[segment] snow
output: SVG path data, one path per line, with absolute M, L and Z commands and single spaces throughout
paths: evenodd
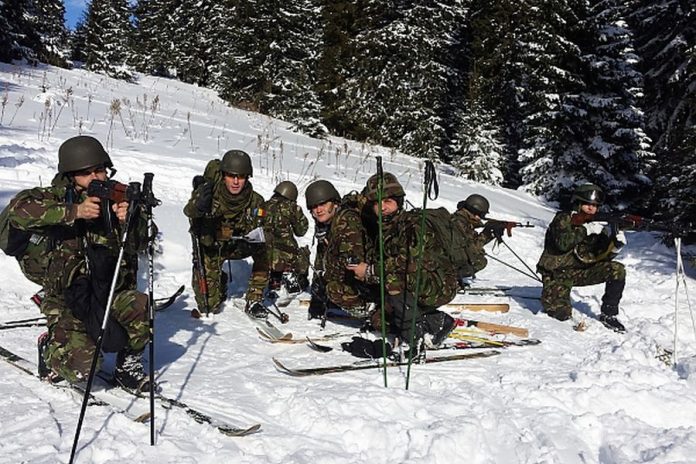
M 537 346 L 507 348 L 497 357 L 413 367 L 409 390 L 405 390 L 405 370 L 388 369 L 388 388 L 384 388 L 382 371 L 371 370 L 296 379 L 277 372 L 270 359 L 275 355 L 291 368 L 353 362 L 351 356 L 338 350 L 321 355 L 302 345 L 274 345 L 258 339 L 254 325 L 233 304 L 243 295 L 251 264 L 234 261 L 229 301 L 221 314 L 198 320 L 188 315 L 195 303 L 189 286 L 182 299 L 156 318 L 155 368 L 164 393 L 234 425 L 262 424 L 262 432 L 243 438 L 230 438 L 196 422 L 180 410 L 156 410 L 157 446 L 149 447 L 149 424 L 138 424 L 109 407 L 90 406 L 84 421 L 76 463 L 343 463 L 368 462 L 433 463 L 696 463 L 696 328 L 684 292 L 679 295 L 675 322 L 675 253 L 651 234 L 630 232 L 621 257 L 629 272 L 620 317 L 629 331 L 623 336 L 608 331 L 597 322 L 602 290 L 599 286 L 573 290 L 576 318 L 586 320 L 589 329 L 582 333 L 541 313 L 538 299 L 467 296 L 467 301 L 508 301 L 510 313 L 465 313 L 465 317 L 525 327 L 543 343 Z M 169 80 L 143 76 L 133 85 L 82 71 L 0 64 L 0 91 L 7 100 L 0 123 L 0 205 L 4 206 L 19 189 L 48 184 L 56 170 L 58 145 L 67 138 L 81 133 L 95 136 L 107 145 L 121 182 L 142 181 L 144 171 L 153 172 L 155 193 L 162 201 L 155 218 L 163 235 L 156 261 L 155 295 L 164 296 L 191 281 L 190 242 L 182 209 L 189 196 L 192 176 L 201 173 L 207 161 L 233 148 L 249 151 L 254 163 L 253 187 L 268 199 L 279 180 L 294 180 L 301 191 L 316 178 L 331 179 L 342 194 L 361 187 L 376 167 L 376 156 L 383 156 L 385 170 L 395 172 L 403 182 L 411 204 L 422 202 L 422 161 L 384 149 L 335 138 L 315 140 L 291 131 L 284 122 L 228 107 L 209 90 Z M 80 397 L 45 384 L 0 361 L 0 463 L 67 463 L 79 414 Z M 440 197 L 427 206 L 452 208 L 470 193 L 484 194 L 492 203 L 491 217 L 534 223 L 533 229 L 515 229 L 506 242 L 532 267 L 542 250 L 545 227 L 555 210 L 526 193 L 481 185 L 451 176 L 452 167 L 440 167 Z M 31 318 L 40 314 L 28 298 L 38 289 L 23 277 L 15 260 L 2 255 L 1 321 Z M 539 283 L 491 259 L 476 284 L 513 286 L 516 295 L 539 295 Z M 0 344 L 33 361 L 36 357 L 35 341 L 42 328 L 0 330 Z M 306 321 L 306 310 L 296 302 L 284 309 L 292 320 L 282 328 L 298 336 L 323 334 L 316 321 Z M 656 357 L 674 344 L 676 328 L 677 363 L 667 366 Z M 498 259 L 523 268 L 506 247 L 487 250 Z M 328 323 L 325 333 L 350 332 L 350 327 Z M 120 101 L 121 114 L 113 114 L 114 101 Z M 299 242 L 311 244 L 311 232 Z M 691 275 L 682 282 L 694 288 Z M 114 365 L 109 356 L 104 368 Z

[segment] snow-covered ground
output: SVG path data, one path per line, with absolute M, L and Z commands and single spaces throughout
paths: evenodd
M 229 302 L 221 314 L 198 320 L 188 315 L 194 304 L 190 283 L 190 239 L 182 209 L 189 196 L 192 176 L 202 172 L 206 162 L 233 148 L 249 151 L 254 163 L 253 187 L 268 199 L 279 180 L 294 180 L 301 192 L 315 178 L 331 179 L 342 194 L 362 187 L 382 155 L 385 169 L 401 178 L 410 201 L 418 206 L 422 200 L 422 162 L 385 149 L 333 138 L 318 141 L 293 132 L 283 122 L 226 106 L 212 91 L 164 79 L 142 77 L 134 85 L 78 70 L 0 65 L 0 206 L 4 207 L 17 190 L 49 183 L 56 170 L 58 145 L 67 138 L 81 133 L 95 136 L 107 146 L 121 182 L 142 181 L 143 172 L 153 172 L 155 193 L 163 201 L 155 216 L 162 234 L 161 252 L 156 259 L 155 296 L 164 296 L 186 283 L 186 296 L 156 318 L 155 368 L 164 393 L 236 425 L 262 424 L 262 432 L 243 438 L 230 438 L 194 421 L 181 411 L 157 409 L 157 446 L 149 447 L 149 424 L 139 424 L 107 407 L 91 406 L 86 413 L 76 463 L 359 463 L 696 463 L 696 328 L 682 291 L 675 322 L 675 254 L 649 233 L 631 233 L 620 260 L 627 266 L 628 278 L 620 316 L 629 333 L 614 334 L 597 323 L 602 287 L 586 287 L 572 293 L 577 318 L 586 318 L 588 330 L 581 333 L 540 313 L 540 302 L 534 299 L 467 296 L 467 301 L 508 301 L 512 308 L 507 314 L 471 313 L 465 317 L 529 328 L 530 336 L 543 340 L 539 346 L 507 348 L 498 357 L 413 367 L 409 390 L 405 390 L 405 370 L 389 369 L 387 389 L 381 371 L 372 370 L 305 378 L 288 377 L 276 371 L 270 359 L 275 356 L 292 368 L 353 362 L 346 352 L 318 353 L 303 345 L 274 345 L 258 339 L 254 324 Z M 80 399 L 0 362 L 0 463 L 67 463 L 79 414 Z M 538 227 L 514 230 L 507 243 L 532 267 L 541 253 L 544 231 L 555 210 L 525 193 L 483 186 L 450 176 L 445 166 L 439 168 L 440 198 L 428 204 L 450 208 L 471 193 L 483 193 L 492 203 L 491 217 L 530 222 Z M 0 255 L 0 322 L 40 315 L 28 298 L 38 289 L 23 277 L 14 259 Z M 479 286 L 509 285 L 516 294 L 539 295 L 539 283 L 492 260 L 479 277 Z M 42 328 L 0 330 L 0 345 L 32 360 L 36 358 L 35 340 Z M 306 321 L 306 310 L 294 302 L 287 308 L 291 321 L 283 327 L 297 336 L 322 333 L 316 321 Z M 231 295 L 241 297 L 251 265 L 235 261 Z M 669 367 L 655 356 L 673 346 L 677 327 L 677 365 Z M 512 265 L 523 266 L 504 246 L 488 252 Z M 349 327 L 328 323 L 326 333 L 349 332 Z M 311 245 L 311 232 L 299 242 Z

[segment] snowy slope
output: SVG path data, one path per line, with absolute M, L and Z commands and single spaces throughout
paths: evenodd
M 675 324 L 675 254 L 649 233 L 631 233 L 621 260 L 627 266 L 628 280 L 620 316 L 629 331 L 623 336 L 609 332 L 597 323 L 602 287 L 588 287 L 572 292 L 577 317 L 587 319 L 589 329 L 581 334 L 541 313 L 538 300 L 518 298 L 488 298 L 512 304 L 508 314 L 470 313 L 467 317 L 530 328 L 530 336 L 543 340 L 540 346 L 508 349 L 493 358 L 414 367 L 409 391 L 404 390 L 405 370 L 388 370 L 389 387 L 384 389 L 382 372 L 375 370 L 300 379 L 278 374 L 270 360 L 274 355 L 291 367 L 353 362 L 345 352 L 319 354 L 302 345 L 274 345 L 258 339 L 254 325 L 229 302 L 221 314 L 199 321 L 188 316 L 194 304 L 191 288 L 171 309 L 157 315 L 155 365 L 164 393 L 236 425 L 263 424 L 263 432 L 244 438 L 229 438 L 175 410 L 157 410 L 157 446 L 149 447 L 149 425 L 136 423 L 107 407 L 89 407 L 84 424 L 77 463 L 153 462 L 166 463 L 354 463 L 358 462 L 423 463 L 696 463 L 696 327 L 682 292 Z M 19 189 L 48 184 L 56 170 L 58 145 L 68 137 L 81 133 L 95 136 L 106 144 L 122 182 L 141 181 L 144 171 L 153 172 L 155 193 L 162 201 L 155 218 L 162 232 L 161 253 L 156 259 L 155 296 L 164 296 L 190 281 L 190 241 L 182 209 L 190 194 L 191 177 L 202 172 L 206 162 L 235 147 L 251 153 L 255 171 L 252 184 L 267 199 L 279 180 L 296 181 L 301 192 L 314 178 L 330 178 L 342 194 L 361 187 L 376 167 L 375 156 L 383 156 L 385 169 L 402 179 L 411 204 L 422 203 L 422 162 L 385 149 L 337 139 L 315 140 L 293 132 L 281 121 L 228 107 L 209 90 L 162 79 L 143 77 L 134 85 L 81 71 L 0 65 L 0 102 L 4 101 L 0 123 L 0 205 L 4 206 Z M 67 463 L 79 412 L 80 398 L 44 384 L 0 361 L 0 463 Z M 542 250 L 544 230 L 555 210 L 524 193 L 479 185 L 450 176 L 440 167 L 440 198 L 428 204 L 453 209 L 457 202 L 473 192 L 484 194 L 492 203 L 491 217 L 531 222 L 536 228 L 514 230 L 507 243 L 532 267 Z M 28 298 L 38 289 L 23 277 L 14 259 L 1 255 L 0 322 L 40 315 Z M 517 294 L 539 295 L 539 283 L 493 261 L 479 275 L 479 285 L 503 284 L 514 287 Z M 0 330 L 0 344 L 32 360 L 36 358 L 35 340 L 42 328 Z M 322 333 L 315 321 L 306 321 L 306 311 L 295 302 L 286 309 L 292 319 L 284 328 L 297 336 Z M 250 267 L 248 262 L 234 262 L 230 295 L 242 297 Z M 656 358 L 661 349 L 673 347 L 677 327 L 677 364 L 670 368 Z M 504 246 L 488 252 L 514 266 L 523 266 Z M 326 333 L 351 331 L 349 327 L 329 323 Z M 467 296 L 468 301 L 485 301 L 484 297 Z M 299 242 L 311 244 L 311 232 Z

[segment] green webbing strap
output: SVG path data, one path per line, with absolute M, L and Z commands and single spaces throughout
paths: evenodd
M 418 311 L 418 300 L 420 291 L 422 263 L 424 250 L 424 241 L 426 209 L 428 198 L 435 200 L 439 195 L 439 187 L 437 181 L 435 168 L 431 160 L 425 160 L 424 183 L 424 188 L 422 206 L 420 217 L 420 226 L 417 239 L 418 239 L 417 248 L 418 246 L 416 277 L 416 283 L 414 297 L 414 306 L 411 321 L 409 349 L 409 355 L 405 387 L 408 391 L 409 386 L 411 366 L 412 364 L 414 350 L 416 320 Z
M 384 386 L 388 387 L 386 361 L 386 325 L 385 300 L 384 256 L 382 203 L 383 197 L 383 176 L 382 157 L 377 155 L 377 203 L 378 225 L 379 260 L 380 294 L 380 306 L 382 341 L 383 361 L 384 365 L 383 369 L 384 381 Z

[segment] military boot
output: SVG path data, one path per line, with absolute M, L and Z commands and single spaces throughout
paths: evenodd
M 38 354 L 38 374 L 40 379 L 45 380 L 51 383 L 56 383 L 61 381 L 64 379 L 53 372 L 47 365 L 45 359 L 45 355 L 50 339 L 49 332 L 44 332 L 37 338 Z
M 612 305 L 607 303 L 603 303 L 601 308 L 601 312 L 599 320 L 605 327 L 618 333 L 625 333 L 626 330 L 625 327 L 616 317 L 618 313 L 618 305 Z
M 440 311 L 423 316 L 425 325 L 424 326 L 425 334 L 423 338 L 426 347 L 432 349 L 439 347 L 448 337 L 456 326 L 456 321 L 449 315 Z
M 116 383 L 125 389 L 137 393 L 149 390 L 150 386 L 149 384 L 150 380 L 149 376 L 145 373 L 142 361 L 142 353 L 134 353 L 125 349 L 118 352 L 116 360 L 116 366 L 114 372 L 114 379 Z
M 247 301 L 245 309 L 245 313 L 249 316 L 253 318 L 260 319 L 267 319 L 269 313 L 267 308 L 259 301 L 253 302 Z

